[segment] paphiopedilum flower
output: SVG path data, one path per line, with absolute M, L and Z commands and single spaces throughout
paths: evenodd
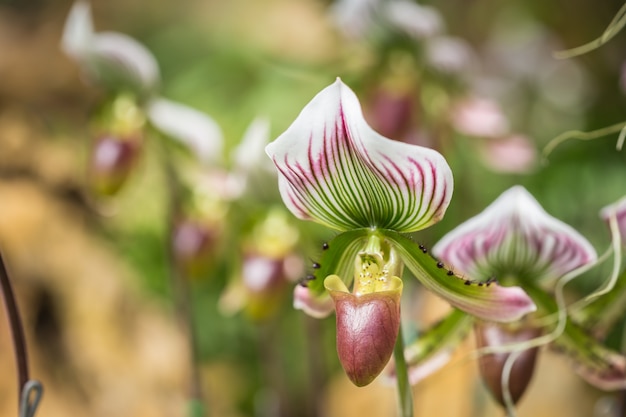
M 427 249 L 401 234 L 424 229 L 443 218 L 452 194 L 453 182 L 451 171 L 443 156 L 431 149 L 390 140 L 373 131 L 365 121 L 356 95 L 339 80 L 320 92 L 303 110 L 291 126 L 265 149 L 279 172 L 279 189 L 284 202 L 291 212 L 301 219 L 314 221 L 343 232 L 326 245 L 320 262 L 314 264 L 314 272 L 308 278 L 309 295 L 317 294 L 322 304 L 326 290 L 334 300 L 338 324 L 337 345 L 344 369 L 357 385 L 363 385 L 371 381 L 382 369 L 391 355 L 399 325 L 399 298 L 402 288 L 400 277 L 403 264 L 429 289 L 443 297 L 456 307 L 483 318 L 499 321 L 510 321 L 518 319 L 535 308 L 529 297 L 519 288 L 495 285 L 483 286 L 461 278 L 428 255 Z
M 471 277 L 481 285 L 488 285 L 496 278 L 502 282 L 519 285 L 530 294 L 539 308 L 537 315 L 555 315 L 562 309 L 549 292 L 561 277 L 583 266 L 593 264 L 597 257 L 595 251 L 586 239 L 571 227 L 548 214 L 522 186 L 515 186 L 505 192 L 480 214 L 470 219 L 442 238 L 432 251 L 444 262 L 455 266 L 458 271 Z M 603 389 L 613 389 L 626 387 L 623 358 L 600 345 L 571 320 L 567 320 L 560 333 L 551 339 L 553 344 L 575 354 L 577 365 L 576 370 L 589 382 Z M 537 344 L 527 343 L 541 333 L 545 333 L 553 329 L 541 324 L 531 316 L 513 326 L 493 325 L 475 321 L 479 347 L 493 350 L 490 361 L 502 369 L 503 363 L 515 349 L 498 352 L 498 348 L 515 341 L 520 348 L 515 354 L 530 367 L 533 363 Z M 424 334 L 408 351 L 410 363 L 417 366 L 438 352 L 437 346 L 449 351 L 454 343 L 463 337 L 473 321 L 464 319 L 462 314 L 455 310 L 429 333 Z M 513 365 L 509 372 L 509 388 L 513 400 L 517 400 L 530 380 L 529 369 Z M 500 386 L 500 375 L 482 374 L 491 388 Z M 502 391 L 494 388 L 492 392 L 498 400 L 503 401 Z
M 123 94 L 126 101 L 132 98 L 134 105 L 133 112 L 141 112 L 141 117 L 149 120 L 156 129 L 183 144 L 203 163 L 213 163 L 220 156 L 223 140 L 221 130 L 216 122 L 206 114 L 188 106 L 157 96 L 160 79 L 160 73 L 157 61 L 150 51 L 138 41 L 122 33 L 108 31 L 96 32 L 93 23 L 90 3 L 85 0 L 78 0 L 73 4 L 66 21 L 61 42 L 62 50 L 77 63 L 86 79 L 91 83 L 99 86 L 117 100 Z M 117 114 L 105 117 L 117 118 Z
M 226 290 L 222 295 L 219 302 L 220 311 L 224 314 L 232 314 L 242 310 L 251 318 L 255 320 L 264 320 L 274 316 L 291 286 L 302 274 L 304 267 L 301 257 L 296 254 L 296 248 L 299 238 L 299 232 L 291 223 L 291 219 L 287 218 L 288 214 L 281 210 L 276 208 L 266 214 L 262 221 L 257 224 L 249 235 L 244 240 L 242 251 L 241 269 L 237 270 Z

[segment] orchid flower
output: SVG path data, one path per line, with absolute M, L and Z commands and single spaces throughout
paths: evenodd
M 409 364 L 417 368 L 442 351 L 449 352 L 474 324 L 478 347 L 490 353 L 480 359 L 482 375 L 497 400 L 507 406 L 517 401 L 530 381 L 541 334 L 550 329 L 541 318 L 554 317 L 563 309 L 547 291 L 559 286 L 559 281 L 588 265 L 594 265 L 597 255 L 590 243 L 573 228 L 548 214 L 525 188 L 516 185 L 505 192 L 481 213 L 462 224 L 442 238 L 433 248 L 433 252 L 441 261 L 454 266 L 458 273 L 471 277 L 478 285 L 487 286 L 495 280 L 511 285 L 518 285 L 531 295 L 538 308 L 538 312 L 513 325 L 491 323 L 475 319 L 469 320 L 456 309 L 407 349 Z M 589 382 L 602 389 L 626 388 L 625 362 L 623 358 L 598 343 L 573 321 L 565 320 L 560 331 L 548 339 L 554 346 L 573 354 L 577 363 L 576 370 Z M 507 359 L 513 355 L 517 357 L 514 365 L 505 371 Z
M 444 24 L 440 14 L 434 7 L 421 5 L 409 0 L 393 0 L 389 1 L 373 0 L 338 0 L 331 9 L 331 16 L 337 26 L 348 38 L 357 39 L 364 38 L 372 32 L 379 26 L 386 26 L 401 32 L 418 41 L 438 34 L 443 30 Z
M 279 190 L 286 207 L 298 218 L 313 221 L 342 232 L 327 244 L 319 262 L 313 265 L 314 273 L 307 278 L 308 310 L 320 312 L 329 295 L 333 300 L 336 313 L 338 354 L 345 371 L 356 385 L 366 385 L 378 375 L 390 358 L 399 329 L 400 295 L 402 291 L 402 271 L 404 264 L 424 286 L 460 309 L 484 319 L 505 322 L 517 320 L 536 308 L 529 297 L 519 287 L 503 287 L 496 284 L 485 286 L 466 280 L 432 258 L 425 247 L 415 243 L 403 234 L 427 228 L 442 218 L 451 199 L 453 184 L 452 173 L 444 157 L 434 150 L 387 139 L 370 128 L 364 119 L 358 99 L 352 90 L 338 79 L 335 83 L 318 93 L 286 131 L 265 149 L 279 172 Z M 298 301 L 307 299 L 299 289 Z
M 116 32 L 95 32 L 91 12 L 90 2 L 83 0 L 78 0 L 73 5 L 68 16 L 64 29 L 61 45 L 64 52 L 79 63 L 86 77 L 91 81 L 111 87 L 127 88 L 141 96 L 151 94 L 157 87 L 160 78 L 158 65 L 153 55 L 141 44 L 134 39 L 124 34 Z
M 83 74 L 87 80 L 103 88 L 114 95 L 124 93 L 115 97 L 114 102 L 121 96 L 127 101 L 129 92 L 136 103 L 133 111 L 141 113 L 141 117 L 150 121 L 153 127 L 184 145 L 203 163 L 214 163 L 221 155 L 223 138 L 221 130 L 215 121 L 207 115 L 193 108 L 157 96 L 160 79 L 160 73 L 157 61 L 148 49 L 132 37 L 118 32 L 95 32 L 90 3 L 85 0 L 77 0 L 72 7 L 65 24 L 61 42 L 61 49 L 78 64 Z M 112 115 L 107 115 L 113 126 L 117 124 L 118 115 L 111 111 Z M 145 126 L 136 127 L 137 132 Z

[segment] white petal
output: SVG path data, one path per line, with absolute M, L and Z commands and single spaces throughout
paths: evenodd
M 370 227 L 408 232 L 422 229 L 436 222 L 443 216 L 451 198 L 453 186 L 452 173 L 445 159 L 434 150 L 387 139 L 372 130 L 364 119 L 358 99 L 352 91 L 339 80 L 322 91 L 306 106 L 288 130 L 266 147 L 267 154 L 271 157 L 279 172 L 279 187 L 285 204 L 299 218 L 315 221 L 340 230 Z
M 94 32 L 93 23 L 91 13 L 91 8 L 89 2 L 79 0 L 74 3 L 68 15 L 63 31 L 61 43 L 61 47 L 64 52 L 75 59 L 80 56 L 84 55 L 92 39 Z
M 263 169 L 272 168 L 271 163 L 263 152 L 269 141 L 270 123 L 268 119 L 264 117 L 257 117 L 250 125 L 245 132 L 239 145 L 234 149 L 232 157 L 235 169 L 239 171 L 252 172 L 259 168 Z
M 442 238 L 433 249 L 433 253 L 441 259 L 474 279 L 483 280 L 492 277 L 515 276 L 519 278 L 528 277 L 532 279 L 557 278 L 574 269 L 597 259 L 596 252 L 588 241 L 573 228 L 548 214 L 527 190 L 520 186 L 515 186 L 505 192 L 481 213 L 465 222 Z
M 133 38 L 121 33 L 113 32 L 99 32 L 94 37 L 87 55 L 87 63 L 96 74 L 97 79 L 113 78 L 117 81 L 131 85 L 140 91 L 150 92 L 155 89 L 159 81 L 159 69 L 155 58 L 145 47 Z
M 150 120 L 156 128 L 187 146 L 203 163 L 210 163 L 219 160 L 221 154 L 223 139 L 221 130 L 216 122 L 204 113 L 190 107 L 166 99 L 160 98 L 149 103 L 148 112 Z

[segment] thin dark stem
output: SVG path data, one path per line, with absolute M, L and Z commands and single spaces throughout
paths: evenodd
M 394 357 L 396 369 L 396 374 L 398 393 L 400 417 L 413 417 L 413 405 L 412 390 L 408 378 L 408 371 L 406 361 L 404 355 L 404 342 L 401 325 L 399 331 L 394 349 Z
M 18 400 L 21 401 L 25 384 L 29 381 L 29 377 L 28 362 L 24 332 L 20 316 L 15 299 L 11 283 L 1 253 L 0 254 L 0 286 L 13 341 L 15 358 L 17 367 L 18 379 Z

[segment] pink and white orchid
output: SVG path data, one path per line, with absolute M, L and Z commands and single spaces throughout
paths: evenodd
M 525 188 L 516 186 L 506 191 L 481 213 L 462 224 L 442 238 L 433 249 L 435 255 L 481 285 L 488 286 L 496 279 L 511 285 L 518 285 L 530 294 L 537 305 L 539 318 L 556 314 L 564 308 L 556 302 L 551 292 L 559 279 L 583 266 L 594 264 L 597 258 L 596 252 L 587 240 L 573 228 L 548 214 Z M 481 360 L 481 364 L 490 363 L 500 369 L 496 375 L 482 366 L 481 371 L 495 398 L 505 406 L 500 377 L 511 352 L 516 351 L 520 361 L 526 360 L 527 367 L 533 367 L 538 343 L 528 343 L 543 333 L 552 332 L 551 328 L 530 316 L 527 320 L 507 325 L 474 321 L 479 347 L 494 351 Z M 626 388 L 626 372 L 624 358 L 601 345 L 576 323 L 566 318 L 561 331 L 549 339 L 553 345 L 574 354 L 577 365 L 576 370 L 589 382 L 602 389 Z M 411 366 L 420 367 L 441 350 L 449 351 L 451 340 L 457 340 L 471 327 L 472 321 L 462 321 L 459 312 L 455 310 L 431 330 L 424 333 L 407 352 L 407 360 Z M 533 370 L 515 365 L 510 368 L 508 389 L 511 401 L 515 402 L 523 393 L 530 380 Z M 497 350 L 504 345 L 511 344 L 507 340 L 520 347 L 507 350 Z M 426 351 L 421 346 L 430 347 Z
M 493 276 L 501 280 L 511 278 L 516 282 L 536 282 L 558 278 L 582 265 L 594 262 L 597 258 L 596 252 L 588 241 L 569 225 L 549 215 L 526 189 L 520 186 L 516 186 L 506 191 L 480 214 L 470 219 L 442 238 L 433 249 L 435 255 L 474 279 L 485 281 Z
M 498 321 L 514 321 L 536 308 L 531 300 L 520 288 L 495 285 L 481 286 L 462 278 L 427 254 L 427 250 L 401 234 L 421 230 L 437 222 L 443 217 L 451 198 L 453 186 L 452 173 L 444 157 L 434 150 L 387 139 L 377 133 L 365 122 L 357 96 L 338 78 L 335 83 L 321 91 L 303 110 L 287 131 L 265 148 L 278 170 L 280 194 L 289 210 L 300 219 L 311 220 L 343 232 L 328 243 L 320 262 L 314 264 L 315 273 L 308 280 L 309 295 L 320 295 L 328 291 L 335 303 L 338 329 L 337 340 L 339 355 L 345 370 L 357 386 L 367 384 L 383 369 L 391 354 L 399 324 L 399 298 L 402 288 L 402 269 L 405 264 L 422 284 L 462 310 L 486 319 Z M 364 346 L 361 337 L 370 341 Z

